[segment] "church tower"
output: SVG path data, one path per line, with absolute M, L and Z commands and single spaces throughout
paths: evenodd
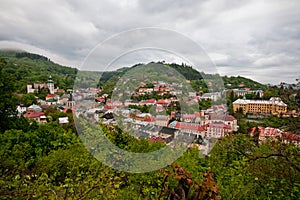
M 48 84 L 47 85 L 50 92 L 50 94 L 54 94 L 54 84 L 52 78 L 52 76 L 50 75 L 48 80 Z
M 71 108 L 75 105 L 75 101 L 74 101 L 72 93 L 71 93 L 67 103 L 67 107 Z

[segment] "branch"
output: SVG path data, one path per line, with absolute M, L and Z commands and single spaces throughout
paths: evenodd
M 245 153 L 241 151 L 239 151 L 239 152 L 250 160 L 255 161 L 259 159 L 266 159 L 272 157 L 281 157 L 285 158 L 285 159 L 294 169 L 300 173 L 300 167 L 299 167 L 294 163 L 291 161 L 290 161 L 288 157 L 280 153 L 273 153 L 268 155 L 262 156 L 253 156 Z

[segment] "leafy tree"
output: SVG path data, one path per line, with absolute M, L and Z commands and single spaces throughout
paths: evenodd
M 14 97 L 15 87 L 15 81 L 13 76 L 3 71 L 3 69 L 7 63 L 4 59 L 0 58 L 0 119 L 1 117 L 0 124 L 0 132 L 2 132 L 8 129 L 13 119 L 16 115 L 16 98 Z
M 214 177 L 220 189 L 220 195 L 226 199 L 295 199 L 295 197 L 299 196 L 299 191 L 298 187 L 300 182 L 299 159 L 295 159 L 300 152 L 298 147 L 296 147 L 290 144 L 285 144 L 279 141 L 269 140 L 259 145 L 253 140 L 244 135 L 235 135 L 237 136 L 226 137 L 222 139 L 222 141 L 217 143 L 213 149 L 209 158 L 209 165 L 214 173 Z
M 29 106 L 33 104 L 37 104 L 37 100 L 34 94 L 30 93 L 28 94 L 23 94 L 21 98 L 20 97 L 20 101 L 26 105 L 27 106 Z

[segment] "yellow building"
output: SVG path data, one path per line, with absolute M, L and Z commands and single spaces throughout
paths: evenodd
M 239 99 L 234 102 L 233 103 L 233 108 L 234 112 L 239 112 L 237 111 L 241 108 L 242 109 L 244 114 L 249 113 L 259 113 L 274 114 L 278 114 L 287 112 L 287 105 L 278 97 L 271 97 L 270 100 L 255 100 Z

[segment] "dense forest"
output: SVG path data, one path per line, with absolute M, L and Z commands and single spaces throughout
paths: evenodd
M 251 137 L 247 134 L 238 133 L 219 139 L 208 156 L 203 156 L 197 148 L 191 147 L 178 159 L 162 169 L 146 173 L 128 173 L 112 169 L 94 158 L 91 149 L 86 149 L 82 142 L 74 124 L 72 112 L 62 113 L 51 107 L 44 111 L 49 120 L 47 124 L 39 124 L 23 117 L 16 117 L 16 102 L 15 93 L 22 91 L 18 88 L 29 81 L 43 81 L 41 73 L 51 73 L 56 77 L 69 82 L 58 82 L 63 85 L 71 84 L 77 69 L 72 68 L 58 67 L 54 64 L 48 65 L 50 61 L 44 57 L 28 56 L 22 53 L 17 58 L 15 53 L 15 58 L 0 59 L 0 195 L 0 199 L 171 199 L 260 199 L 300 199 L 300 148 L 293 145 L 274 140 L 267 140 L 263 144 L 258 144 L 257 136 Z M 106 137 L 117 146 L 127 151 L 140 153 L 155 151 L 165 146 L 165 144 L 144 139 L 138 139 L 123 132 L 117 127 L 102 124 L 101 127 Z M 70 123 L 63 125 L 58 124 L 58 117 L 68 117 Z M 264 123 L 272 123 L 269 120 Z

